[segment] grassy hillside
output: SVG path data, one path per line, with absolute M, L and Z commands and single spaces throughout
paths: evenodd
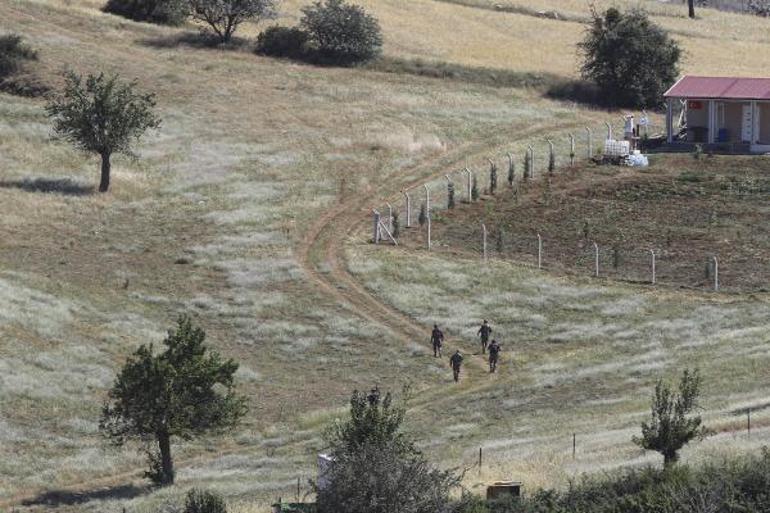
M 626 441 L 645 406 L 650 383 L 662 371 L 687 358 L 682 329 L 708 335 L 701 357 L 721 378 L 712 385 L 709 415 L 726 431 L 740 426 L 740 407 L 761 405 L 768 340 L 760 329 L 768 307 L 763 300 L 736 299 L 724 313 L 712 299 L 696 296 L 649 298 L 645 305 L 666 330 L 660 341 L 641 313 L 623 321 L 632 333 L 606 353 L 587 342 L 557 344 L 543 352 L 531 333 L 517 373 L 510 367 L 492 382 L 485 378 L 481 358 L 471 359 L 469 380 L 452 389 L 445 365 L 428 356 L 423 326 L 438 316 L 443 304 L 413 303 L 433 281 L 432 270 L 448 266 L 446 296 L 480 315 L 485 300 L 467 290 L 480 270 L 449 258 L 411 254 L 370 249 L 358 229 L 371 208 L 409 184 L 414 186 L 456 167 L 554 133 L 554 119 L 562 133 L 618 116 L 543 100 L 536 92 L 357 70 L 323 69 L 260 58 L 247 51 L 206 50 L 171 44 L 192 27 L 169 29 L 130 22 L 99 12 L 96 1 L 17 1 L 0 3 L 0 31 L 19 31 L 41 52 L 37 72 L 54 86 L 62 69 L 117 71 L 157 94 L 163 127 L 143 140 L 140 160 L 116 159 L 113 193 L 93 195 L 98 162 L 50 139 L 42 101 L 0 96 L 0 343 L 0 510 L 25 502 L 31 510 L 46 504 L 73 511 L 152 511 L 196 485 L 217 488 L 242 511 L 259 511 L 276 496 L 291 497 L 298 476 L 311 476 L 320 427 L 338 414 L 352 388 L 378 383 L 396 388 L 410 381 L 416 389 L 413 429 L 428 438 L 430 451 L 448 465 L 465 462 L 481 443 L 500 448 L 484 478 L 513 473 L 530 484 L 557 483 L 574 472 L 639 460 Z M 159 342 L 180 312 L 192 312 L 218 350 L 241 361 L 240 380 L 252 410 L 242 428 L 228 437 L 177 445 L 178 486 L 157 493 L 141 488 L 142 454 L 134 449 L 109 449 L 95 430 L 100 405 L 119 365 L 139 343 Z M 580 35 L 580 24 L 425 0 L 409 1 L 363 2 L 383 19 L 387 56 L 445 60 L 456 64 L 571 75 L 576 69 L 572 44 Z M 633 309 L 639 290 L 546 278 L 523 268 L 494 264 L 500 275 L 489 287 L 527 302 L 552 301 L 561 319 L 531 319 L 552 335 L 595 329 L 591 343 L 605 342 L 603 310 L 617 303 Z M 709 14 L 703 21 L 714 39 L 680 37 L 690 45 L 719 45 L 722 60 L 694 51 L 686 67 L 744 71 L 745 60 L 729 58 L 737 52 L 764 49 L 765 29 L 752 18 L 736 42 L 732 15 Z M 585 458 L 564 466 L 565 433 L 595 427 Z M 469 318 L 450 322 L 451 339 L 470 349 Z M 560 408 L 565 398 L 589 393 L 592 408 Z M 585 321 L 574 318 L 572 298 L 588 295 Z M 748 441 L 731 434 L 737 446 L 754 446 L 768 435 L 761 429 Z M 630 350 L 633 380 L 616 360 Z M 284 5 L 287 24 L 295 20 L 299 1 Z M 504 323 L 510 312 L 496 311 L 495 323 Z M 552 432 L 549 420 L 571 419 Z M 736 335 L 742 351 L 729 352 Z M 598 377 L 576 386 L 583 375 Z

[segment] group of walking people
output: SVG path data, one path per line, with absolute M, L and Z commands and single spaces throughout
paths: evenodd
M 500 344 L 494 339 L 490 340 L 493 329 L 485 318 L 476 334 L 480 339 L 482 354 L 489 354 L 488 359 L 490 374 L 496 371 L 501 349 Z M 443 332 L 439 328 L 435 323 L 431 335 L 431 342 L 433 349 L 434 357 L 440 358 L 445 336 Z M 450 367 L 452 368 L 454 381 L 458 383 L 464 357 L 458 348 L 450 358 Z

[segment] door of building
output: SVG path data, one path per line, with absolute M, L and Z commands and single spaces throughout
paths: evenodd
M 752 143 L 752 137 L 754 125 L 754 121 L 752 113 L 752 104 L 744 104 L 742 107 L 742 134 L 741 138 L 742 142 L 748 143 Z

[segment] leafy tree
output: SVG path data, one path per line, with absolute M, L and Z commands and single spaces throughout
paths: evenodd
M 460 476 L 451 471 L 441 471 L 432 466 L 417 449 L 415 443 L 402 429 L 406 409 L 394 404 L 389 393 L 383 398 L 378 390 L 374 389 L 368 394 L 354 392 L 351 399 L 350 420 L 332 425 L 325 434 L 333 461 L 324 476 L 325 486 L 316 488 L 318 509 L 320 513 L 440 513 L 449 511 L 451 491 L 460 484 Z
M 148 22 L 167 25 L 181 25 L 190 13 L 190 6 L 188 0 L 108 0 L 103 9 L 106 12 L 117 15 L 137 21 Z
M 360 6 L 347 3 L 343 0 L 318 0 L 314 3 L 302 9 L 303 16 L 299 25 L 308 33 L 310 43 L 315 49 L 320 60 L 334 64 L 347 65 L 368 61 L 380 55 L 382 44 L 381 30 L 377 20 Z
M 190 0 L 192 18 L 205 24 L 217 37 L 222 44 L 229 43 L 240 24 L 246 21 L 252 21 L 256 23 L 263 19 L 275 18 L 276 14 L 276 0 Z
M 124 365 L 109 393 L 109 399 L 103 408 L 99 429 L 115 444 L 121 445 L 131 438 L 157 444 L 157 451 L 149 451 L 151 469 L 145 475 L 158 484 L 166 485 L 174 482 L 174 474 L 171 447 L 172 436 L 187 440 L 206 433 L 221 431 L 235 426 L 246 412 L 245 399 L 236 394 L 234 387 L 234 374 L 239 366 L 232 360 L 223 361 L 219 353 L 209 350 L 204 344 L 206 335 L 202 329 L 193 327 L 190 317 L 181 316 L 175 330 L 171 330 L 164 341 L 165 351 L 155 355 L 153 344 L 140 346 Z
M 191 489 L 186 496 L 184 509 L 183 513 L 227 513 L 226 504 L 222 496 L 216 493 L 208 491 L 195 489 Z
M 101 157 L 101 177 L 99 192 L 106 192 L 110 186 L 111 157 L 114 152 L 132 155 L 131 144 L 139 139 L 148 128 L 158 128 L 160 121 L 153 112 L 156 103 L 154 94 L 139 93 L 136 81 L 126 83 L 120 81 L 117 75 L 107 77 L 102 73 L 96 76 L 90 74 L 84 82 L 79 75 L 71 72 L 66 75 L 66 81 L 63 93 L 50 101 L 46 109 L 53 122 L 54 133 L 84 151 L 96 153 Z
M 692 372 L 685 370 L 680 380 L 678 392 L 674 392 L 669 385 L 660 380 L 656 385 L 651 407 L 651 421 L 642 423 L 642 436 L 633 438 L 634 443 L 645 449 L 657 451 L 664 456 L 664 463 L 667 467 L 677 462 L 679 449 L 691 441 L 705 436 L 707 432 L 703 426 L 701 416 L 690 416 L 692 412 L 698 408 L 698 399 L 700 392 L 701 380 L 697 370 Z
M 447 187 L 448 197 L 447 208 L 452 210 L 455 206 L 455 190 L 454 183 L 452 182 L 448 182 Z
M 662 105 L 664 92 L 673 84 L 679 72 L 678 67 L 681 51 L 679 45 L 660 27 L 651 21 L 644 11 L 635 9 L 623 13 L 615 8 L 609 8 L 602 17 L 593 11 L 593 19 L 582 42 L 578 46 L 584 58 L 581 70 L 583 77 L 596 83 L 607 105 L 644 108 L 653 108 Z

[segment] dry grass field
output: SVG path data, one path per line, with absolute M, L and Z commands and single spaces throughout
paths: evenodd
M 700 363 L 710 379 L 707 419 L 722 433 L 693 451 L 692 458 L 755 446 L 767 440 L 762 397 L 767 393 L 767 298 L 715 299 L 694 294 L 657 293 L 575 279 L 557 279 L 503 262 L 483 271 L 461 258 L 371 248 L 359 228 L 373 205 L 457 167 L 525 142 L 603 122 L 618 115 L 545 100 L 537 92 L 352 69 L 323 69 L 257 57 L 248 50 L 223 51 L 172 44 L 191 27 L 169 29 L 131 22 L 101 13 L 93 0 L 15 0 L 0 3 L 0 32 L 21 32 L 41 54 L 35 71 L 55 87 L 62 69 L 117 71 L 157 94 L 163 127 L 143 140 L 140 160 L 116 159 L 112 193 L 94 194 L 98 162 L 52 140 L 42 101 L 0 95 L 0 454 L 0 510 L 155 511 L 175 502 L 192 485 L 222 491 L 237 511 L 261 511 L 278 496 L 292 497 L 297 476 L 311 477 L 320 427 L 341 413 L 350 390 L 376 382 L 397 389 L 409 382 L 415 388 L 412 428 L 427 441 L 427 449 L 446 465 L 468 463 L 480 444 L 490 449 L 490 465 L 479 478 L 521 477 L 529 486 L 560 483 L 575 473 L 645 460 L 627 441 L 645 408 L 651 382 L 686 361 Z M 160 492 L 142 486 L 143 456 L 134 448 L 110 449 L 96 432 L 100 405 L 119 365 L 138 344 L 159 341 L 181 312 L 193 313 L 219 351 L 242 362 L 239 378 L 252 410 L 241 429 L 227 437 L 176 445 L 178 485 Z M 577 68 L 573 46 L 583 30 L 577 21 L 557 21 L 429 0 L 362 2 L 383 20 L 387 56 L 571 76 Z M 748 66 L 767 67 L 766 25 L 757 20 L 705 11 L 698 27 L 663 10 L 656 12 L 689 49 L 686 71 L 752 73 Z M 480 358 L 470 359 L 468 379 L 453 389 L 445 366 L 428 355 L 422 326 L 434 320 L 447 321 L 453 342 L 471 349 L 470 325 L 488 311 L 498 325 L 520 338 L 521 350 L 500 375 L 488 380 Z M 745 406 L 757 407 L 757 430 L 748 441 L 736 433 Z M 585 436 L 576 462 L 564 451 L 570 430 Z M 286 0 L 281 22 L 294 23 L 300 1 Z M 564 3 L 564 11 L 586 16 L 578 1 Z M 474 293 L 478 282 L 491 291 L 486 297 Z M 755 53 L 755 60 L 734 58 L 743 51 Z M 242 35 L 252 37 L 260 29 L 247 25 Z

